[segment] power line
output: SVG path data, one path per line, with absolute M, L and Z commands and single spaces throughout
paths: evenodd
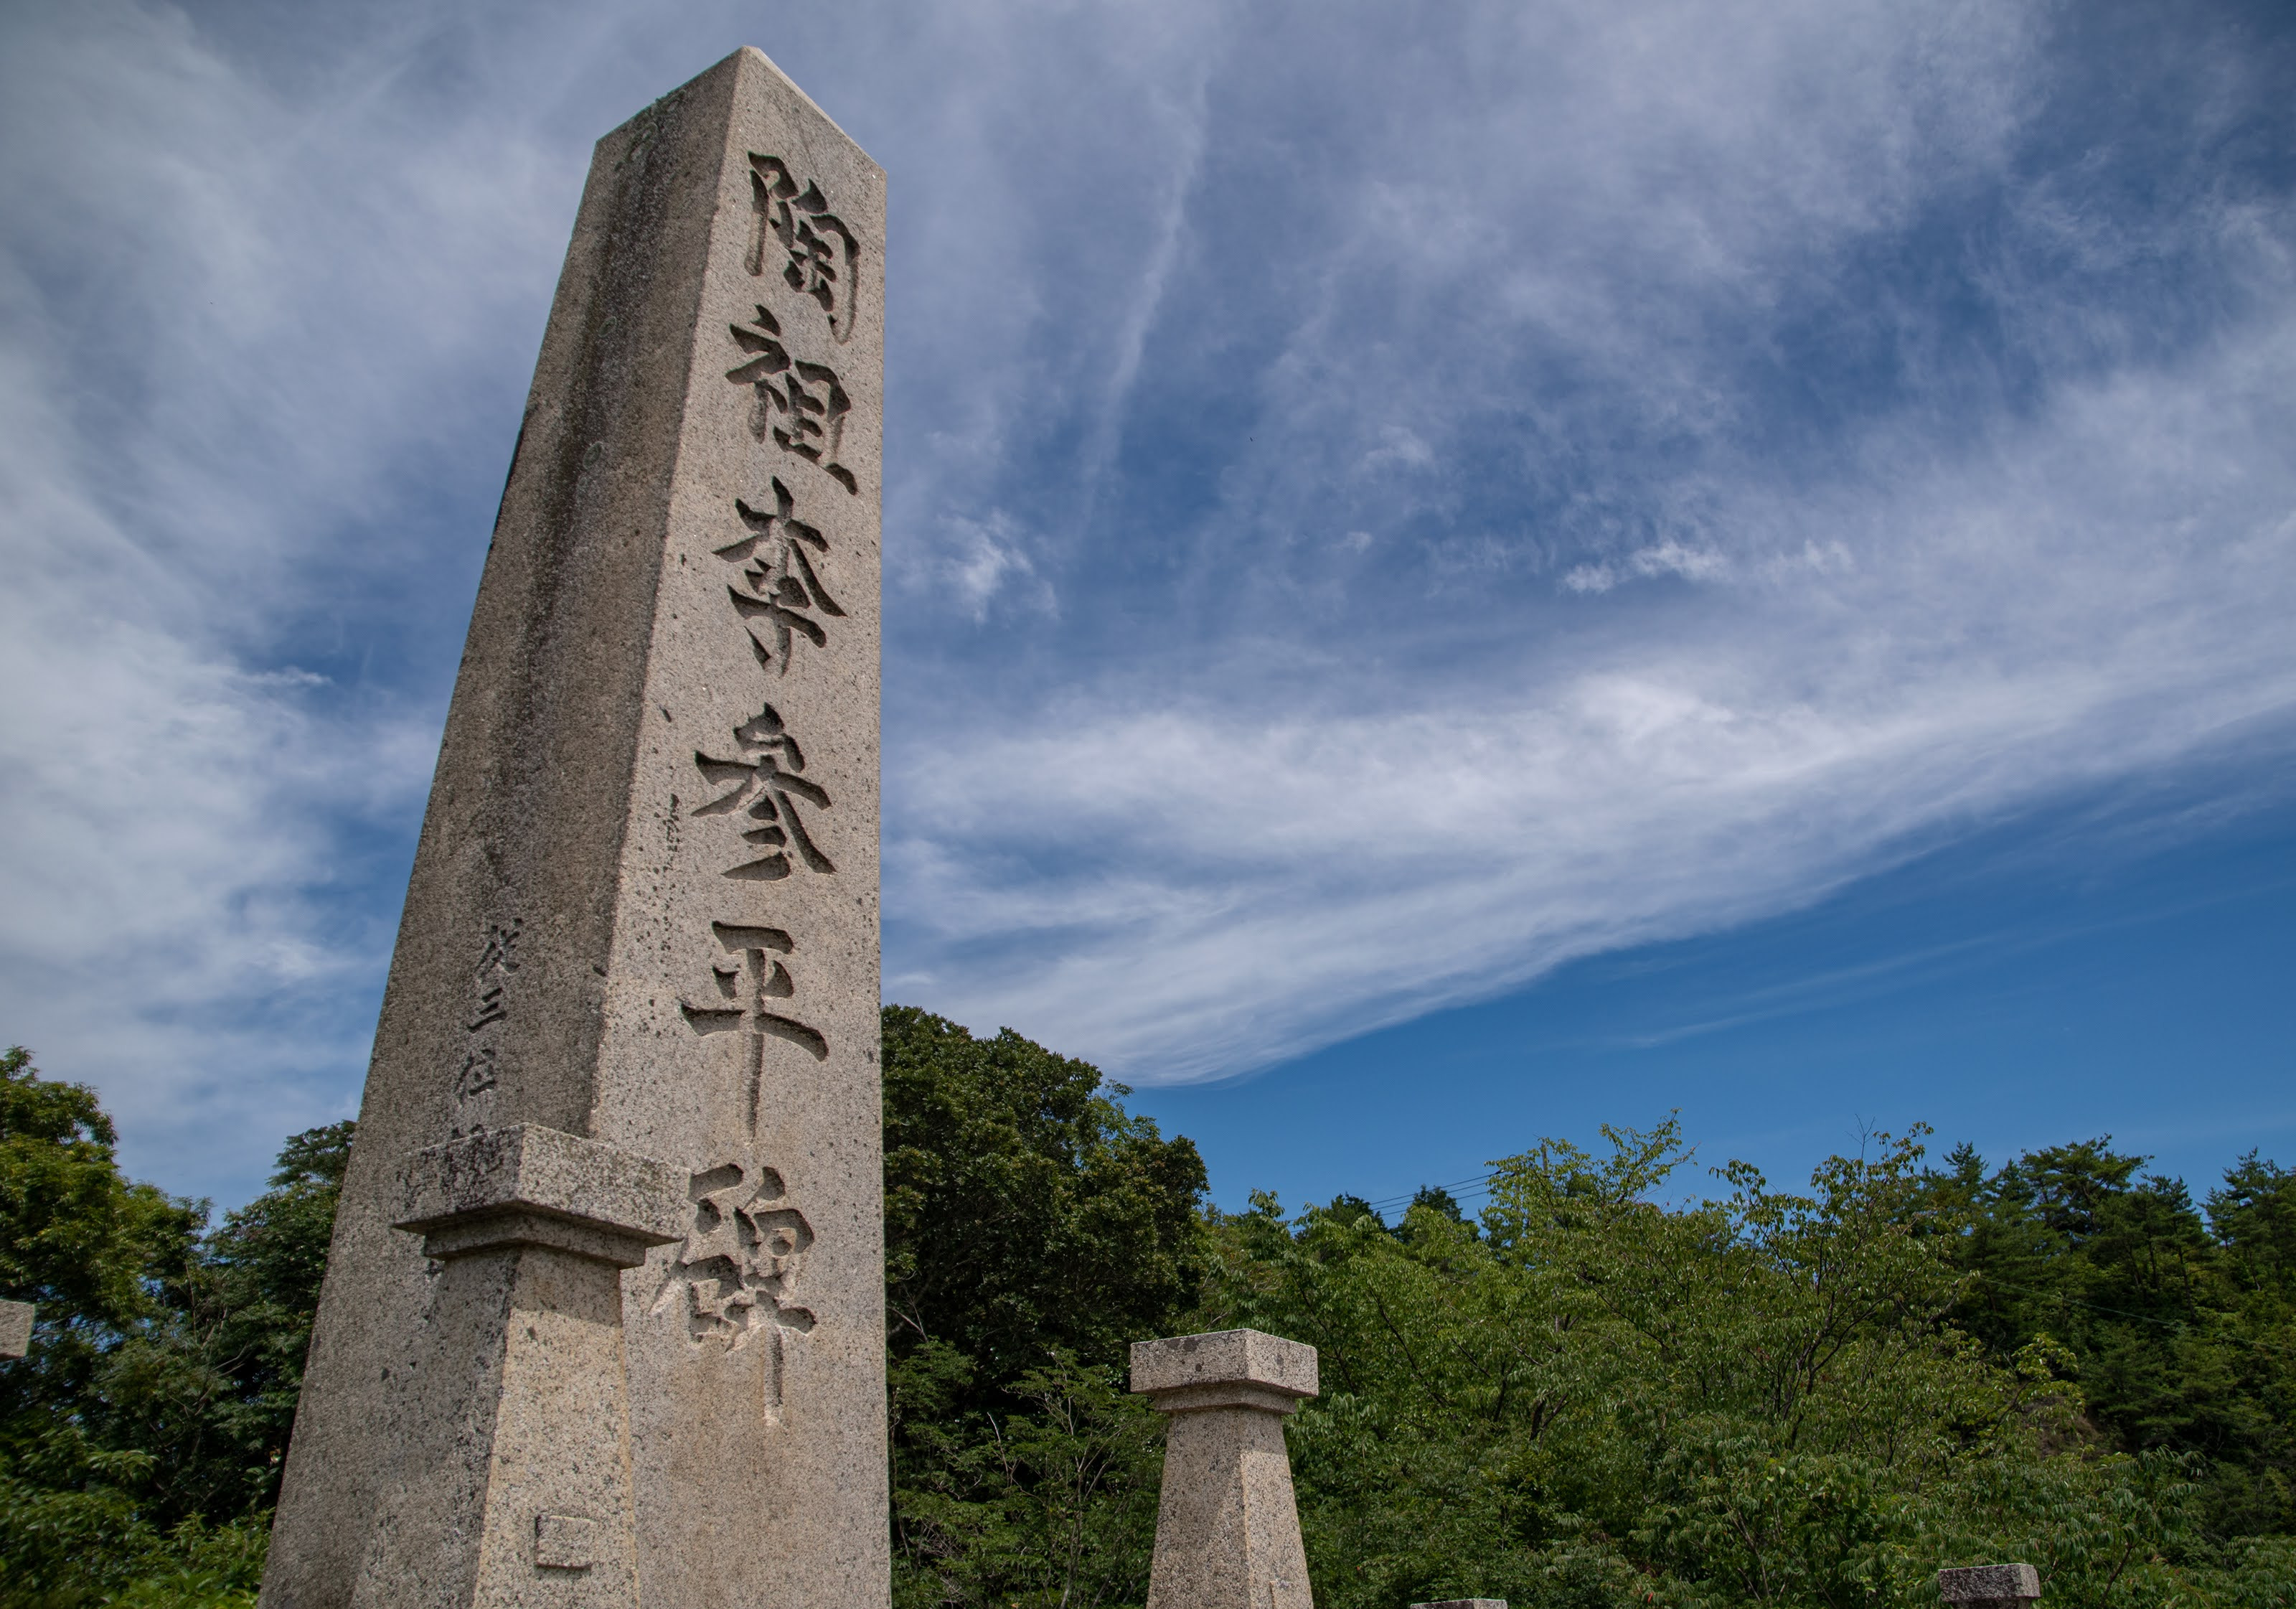
M 1421 1190 L 1431 1188 L 1455 1192 L 1472 1186 L 1482 1186 L 1497 1175 L 1496 1170 L 1450 1184 L 1421 1186 Z M 1417 1198 L 1418 1191 L 1365 1203 L 1375 1212 L 1395 1206 L 1406 1206 Z M 1470 1193 L 1481 1194 L 1480 1189 Z

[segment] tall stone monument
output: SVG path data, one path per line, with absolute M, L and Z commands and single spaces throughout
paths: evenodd
M 650 1609 L 884 1605 L 889 1592 L 882 1318 L 878 950 L 879 497 L 884 221 L 883 173 L 760 53 L 742 49 L 600 141 L 554 304 L 461 666 L 384 1001 L 263 1587 L 266 1609 L 648 1605 Z

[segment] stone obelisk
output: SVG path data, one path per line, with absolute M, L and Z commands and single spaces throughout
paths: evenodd
M 650 1609 L 883 1605 L 889 1592 L 882 1310 L 878 948 L 879 533 L 884 174 L 759 52 L 742 49 L 600 141 L 554 300 L 456 684 L 378 1030 L 263 1588 L 266 1609 L 647 1605 Z

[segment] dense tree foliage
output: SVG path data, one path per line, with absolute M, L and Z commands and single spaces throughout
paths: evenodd
M 1123 1390 L 1128 1342 L 1173 1331 L 1198 1294 L 1203 1272 L 1202 1164 L 1192 1144 L 1124 1111 L 1096 1070 L 1006 1031 L 988 1040 L 920 1010 L 889 1006 L 884 1014 L 889 1359 L 892 1394 L 897 1598 L 903 1605 L 1055 1603 L 1074 1608 L 1143 1600 L 1161 1461 L 1156 1417 Z
M 2090 1417 L 2084 1354 L 2037 1326 L 2008 1318 L 1981 1336 L 1960 1324 L 1964 1309 L 1989 1300 L 1961 1264 L 2007 1212 L 1980 1226 L 1909 1144 L 1877 1137 L 1873 1156 L 1828 1161 L 1805 1194 L 1779 1192 L 1742 1165 L 1722 1170 L 1719 1200 L 1666 1202 L 1669 1178 L 1686 1157 L 1671 1122 L 1647 1135 L 1615 1129 L 1603 1158 L 1554 1140 L 1498 1165 L 1479 1232 L 1424 1195 L 1393 1231 L 1350 1201 L 1287 1221 L 1271 1199 L 1218 1226 L 1218 1263 L 1203 1322 L 1250 1324 L 1311 1342 L 1321 1349 L 1325 1394 L 1295 1419 L 1292 1441 L 1316 1599 L 1322 1609 L 1388 1609 L 1418 1600 L 1488 1595 L 1525 1605 L 1933 1605 L 1932 1572 L 1946 1564 L 2023 1558 L 2043 1570 L 2048 1601 L 2066 1605 L 2283 1605 L 2296 1602 L 2296 1544 L 2227 1520 L 2160 1408 L 2162 1380 L 2098 1341 L 2100 1372 L 2130 1406 L 2127 1430 Z M 2205 1252 L 2151 1203 L 2129 1208 L 2152 1241 L 2116 1240 L 2112 1267 L 2175 1285 L 2168 1243 L 2197 1268 Z M 2228 1186 L 2243 1236 L 2267 1241 L 2279 1175 L 2251 1161 Z M 2275 1400 L 2265 1384 L 2220 1378 L 2183 1383 L 2253 1432 L 2242 1401 Z M 2097 1291 L 2061 1243 L 2023 1288 Z
M 1734 1164 L 1699 1198 L 1676 1127 L 1612 1131 L 1601 1156 L 1553 1140 L 1499 1164 L 1477 1219 L 1431 1187 L 1391 1226 L 1351 1195 L 1291 1218 L 1267 1196 L 1234 1217 L 1209 1211 L 1194 1147 L 1123 1110 L 1120 1087 L 1009 1031 L 985 1040 L 921 1011 L 885 1011 L 887 1276 L 897 1599 L 901 1609 L 1111 1609 L 1144 1599 L 1161 1465 L 1159 1420 L 1122 1388 L 1129 1341 L 1247 1323 L 1317 1345 L 1325 1392 L 1290 1422 L 1301 1509 L 1320 1609 L 1394 1609 L 1426 1598 L 1494 1595 L 1530 1608 L 1930 1605 L 1940 1564 L 2021 1557 L 2042 1568 L 2051 1605 L 2296 1609 L 2291 1425 L 2296 1423 L 2296 1176 L 2251 1154 L 2202 1203 L 2102 1139 L 2035 1152 L 1992 1170 L 1964 1146 L 1931 1169 L 1916 1145 L 1877 1136 L 1866 1156 L 1832 1159 L 1797 1193 Z M 111 1125 L 88 1089 L 42 1079 L 19 1050 L 0 1058 L 0 1295 L 41 1304 L 34 1356 L 0 1366 L 0 1609 L 250 1603 L 349 1140 L 348 1123 L 292 1137 L 265 1194 L 222 1219 L 120 1176 Z
M 283 1184 L 207 1235 L 207 1208 L 123 1179 L 114 1158 L 115 1129 L 87 1088 L 42 1079 L 20 1047 L 0 1056 L 0 1296 L 38 1304 L 32 1356 L 0 1367 L 0 1604 L 60 1609 L 83 1603 L 242 1603 L 259 1570 L 268 1503 L 291 1416 L 316 1277 L 332 1218 L 332 1190 Z M 324 1130 L 292 1140 L 282 1164 L 303 1170 L 341 1145 Z M 301 1285 L 278 1277 L 283 1259 L 306 1269 Z M 308 1196 L 299 1222 L 282 1204 Z
M 1961 1146 L 1926 1183 L 1925 1203 L 1946 1227 L 1946 1260 L 1964 1277 L 1951 1317 L 2000 1356 L 2043 1342 L 2069 1353 L 2092 1421 L 2120 1449 L 2168 1450 L 2189 1458 L 2210 1527 L 2222 1535 L 2296 1532 L 2296 1175 L 2249 1153 L 2197 1210 L 2181 1180 L 2140 1173 L 2145 1158 L 2114 1152 L 2108 1138 L 2035 1151 L 1988 1175 L 1973 1150 Z

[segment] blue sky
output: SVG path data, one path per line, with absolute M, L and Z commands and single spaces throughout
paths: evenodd
M 1814 1159 L 1929 1123 L 1933 1155 L 1966 1140 L 1997 1163 L 2025 1150 L 2108 1134 L 2206 1194 L 2231 1160 L 2253 1147 L 2284 1159 L 2296 1151 L 2296 992 L 2286 984 L 2296 934 L 2296 811 L 2284 809 L 2180 841 L 2152 838 L 2131 858 L 2098 841 L 2091 807 L 2045 811 L 1955 844 L 1804 909 L 1698 938 L 1587 957 L 1524 990 L 1361 1037 L 1287 1062 L 1247 1082 L 1143 1089 L 1134 1102 L 1168 1128 L 1199 1137 L 1228 1208 L 1264 1187 L 1296 1207 L 1346 1189 L 1392 1209 L 1423 1183 L 1448 1184 L 1471 1211 L 1488 1163 L 1550 1134 L 1596 1147 L 1601 1124 L 1647 1129 L 1677 1113 L 1699 1153 L 1678 1188 L 1711 1188 L 1700 1168 L 1746 1157 L 1780 1185 L 1799 1184 Z
M 411 845 L 486 537 L 592 139 L 742 42 L 764 47 L 890 169 L 885 894 L 888 996 L 1095 1059 L 1208 1151 L 1219 1197 L 1397 1194 L 1554 1134 L 1681 1109 L 1695 1139 L 1792 1178 L 1861 1131 L 1922 1120 L 1997 1153 L 2107 1130 L 2202 1181 L 2250 1144 L 2294 1161 L 2288 882 L 2296 843 L 2296 21 L 2276 6 L 1873 3 L 761 5 L 83 4 L 0 17 L 0 1035 L 104 1091 L 133 1169 L 175 1189 L 243 1198 L 284 1133 L 353 1111 Z

